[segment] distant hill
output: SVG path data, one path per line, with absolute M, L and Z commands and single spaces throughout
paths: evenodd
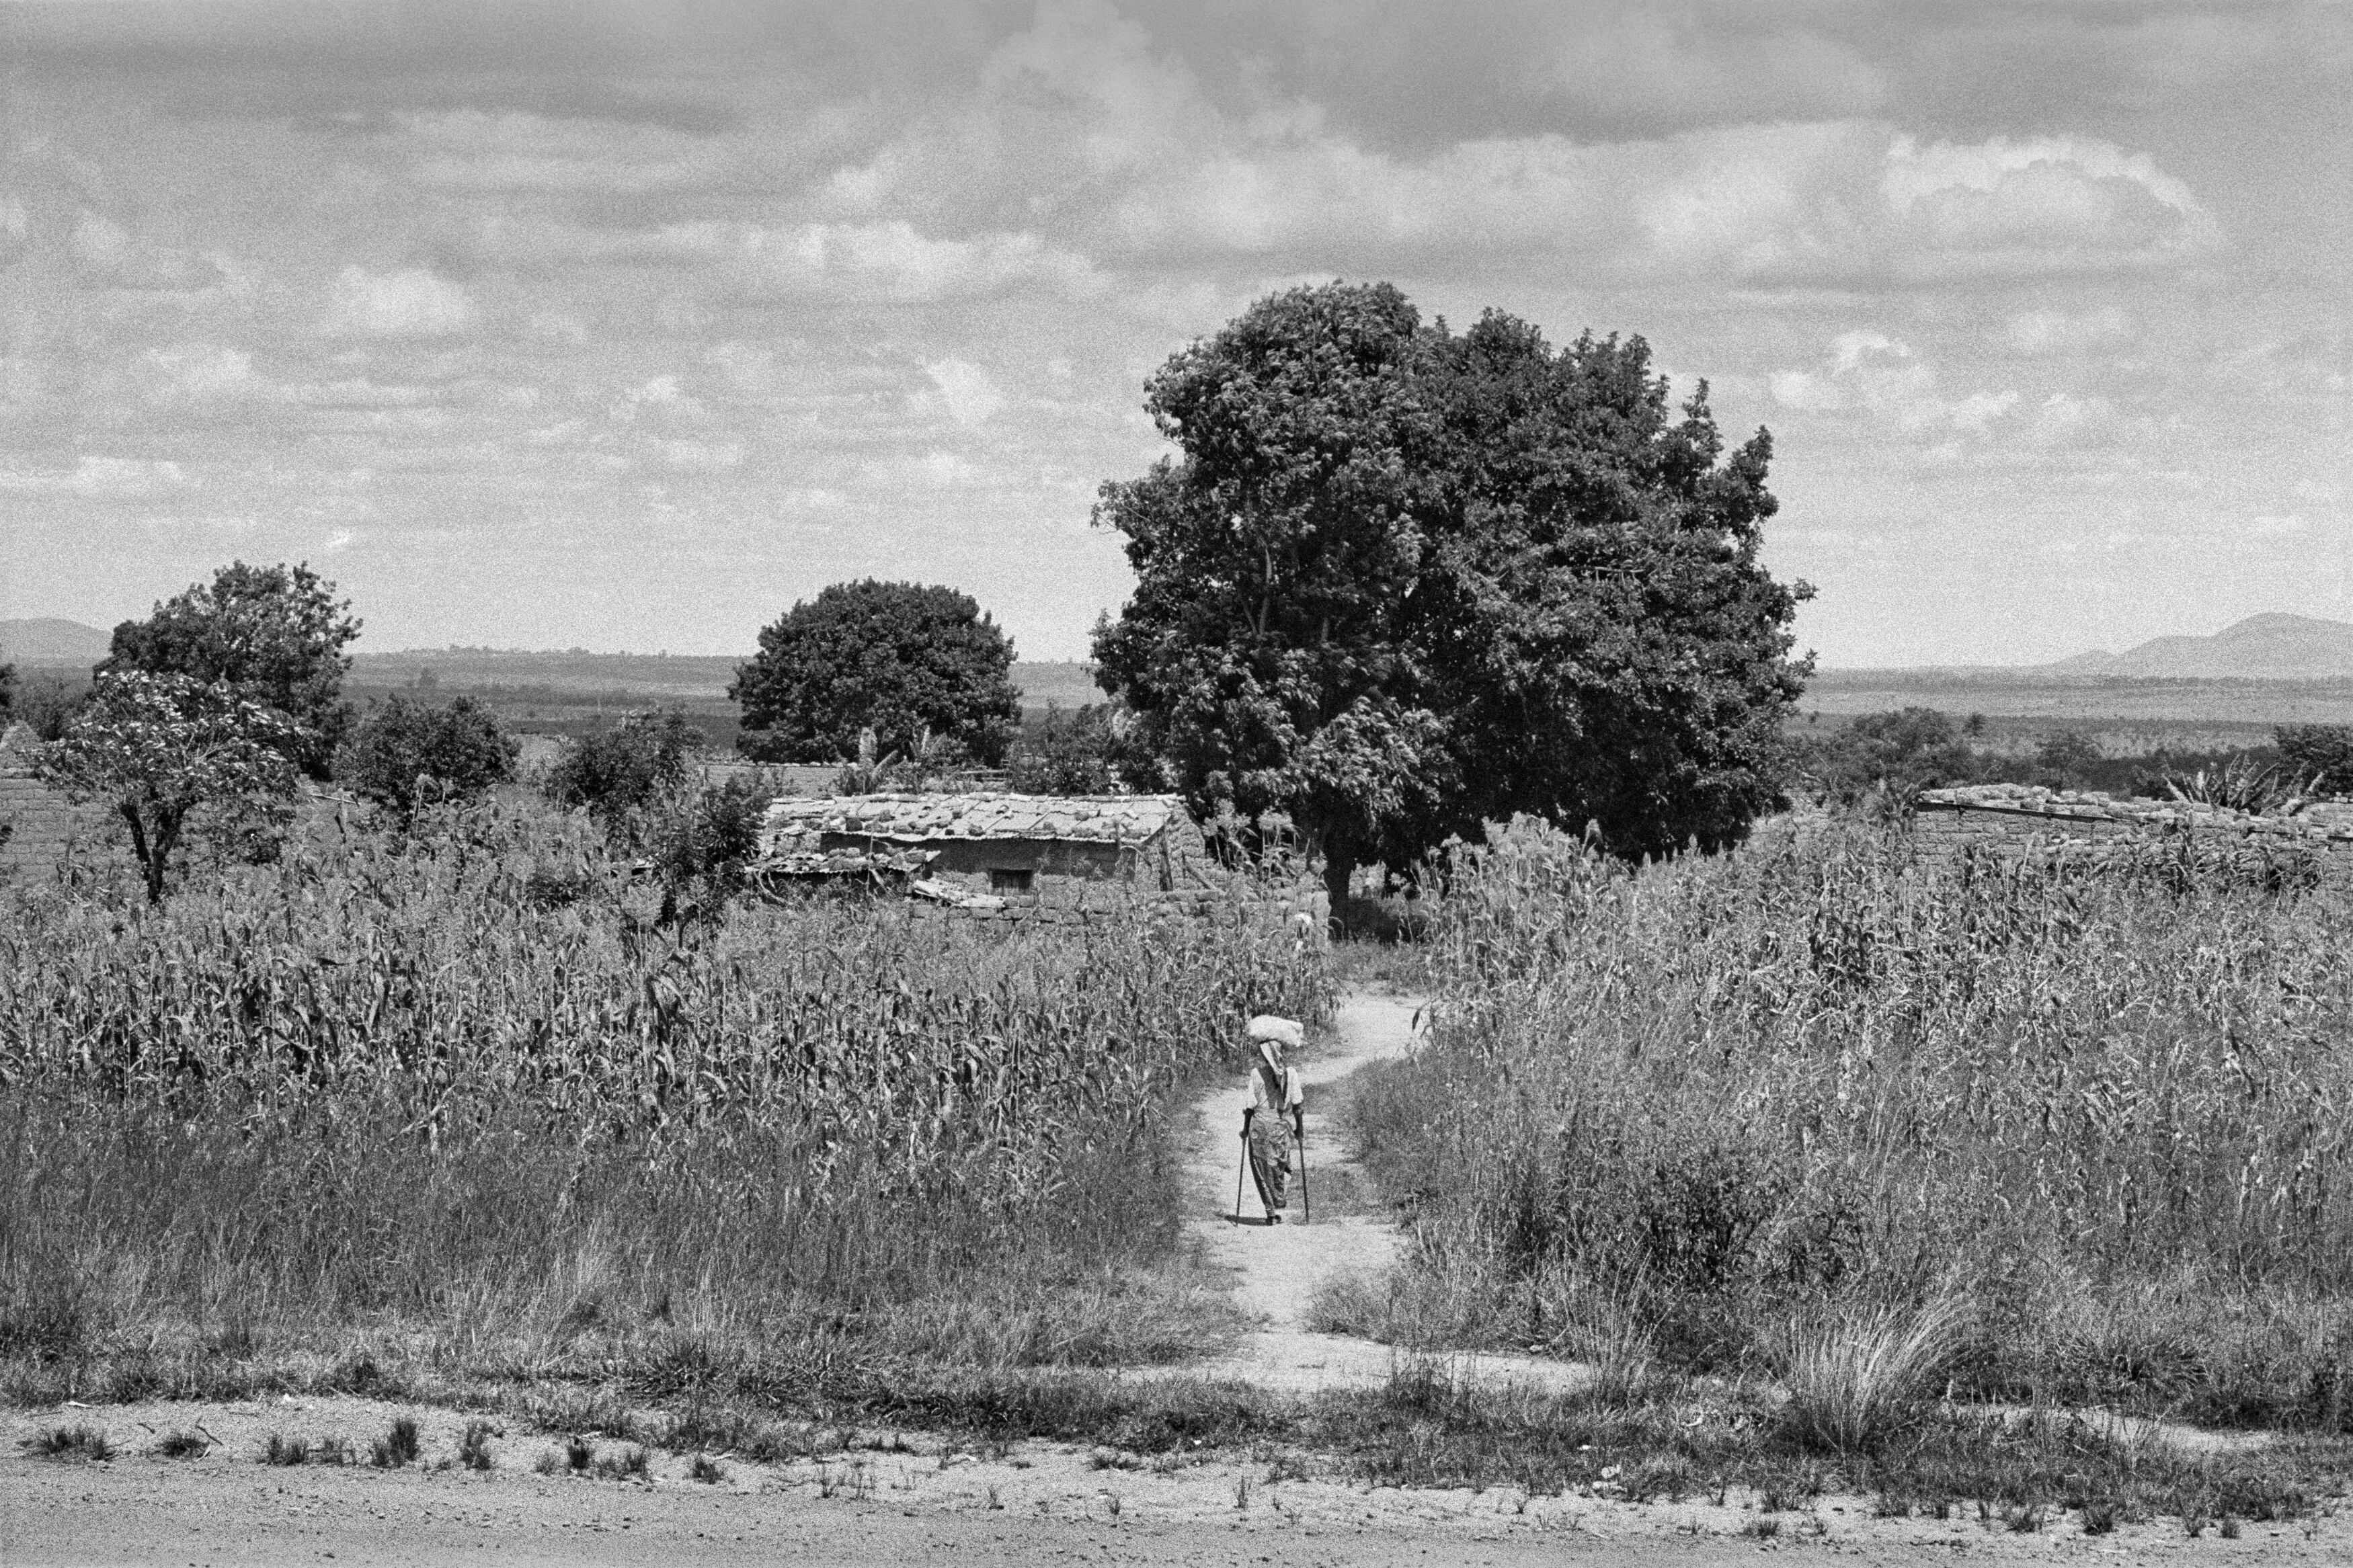
M 2115 655 L 2087 654 L 2049 668 L 2076 673 L 2132 679 L 2301 680 L 2353 678 L 2353 624 L 2282 613 L 2267 613 L 2248 617 L 2210 637 L 2172 636 L 2155 638 Z
M 111 649 L 111 632 L 58 617 L 0 620 L 0 662 L 10 662 L 25 667 L 71 665 L 86 667 L 106 657 Z

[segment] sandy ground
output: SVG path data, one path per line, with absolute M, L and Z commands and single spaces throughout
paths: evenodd
M 1879 1521 L 1862 1498 L 1826 1496 L 1802 1510 L 1763 1516 L 1754 1496 L 1636 1507 L 1600 1497 L 1530 1498 L 1516 1491 L 1403 1490 L 1302 1478 L 1278 1457 L 1163 1460 L 1045 1442 L 981 1458 L 922 1434 L 864 1433 L 839 1458 L 771 1466 L 720 1458 L 721 1479 L 693 1480 L 688 1458 L 652 1455 L 642 1479 L 539 1473 L 559 1438 L 512 1426 L 493 1436 L 488 1471 L 457 1463 L 463 1414 L 335 1398 L 254 1404 L 77 1407 L 0 1415 L 0 1564 L 378 1563 L 835 1563 L 912 1568 L 1049 1563 L 1374 1564 L 1590 1563 L 1713 1565 L 1783 1552 L 1895 1563 L 1948 1563 L 1957 1556 L 2141 1562 L 2182 1556 L 2353 1563 L 2353 1531 L 2326 1518 L 2309 1528 L 2250 1525 L 2241 1540 L 2189 1539 L 2170 1521 L 2085 1538 L 2072 1519 L 2021 1535 L 1969 1519 Z M 1262 1323 L 1226 1362 L 1184 1371 L 1302 1389 L 1387 1378 L 1392 1357 L 1385 1347 L 1306 1331 L 1303 1315 L 1317 1284 L 1335 1272 L 1376 1270 L 1395 1256 L 1397 1235 L 1380 1217 L 1351 1212 L 1282 1228 L 1232 1222 L 1241 1087 L 1205 1101 L 1190 1177 L 1193 1236 Z M 1411 1048 L 1415 1003 L 1363 992 L 1344 1004 L 1336 1044 L 1305 1064 L 1311 1104 L 1366 1063 Z M 361 1456 L 405 1414 L 422 1427 L 423 1459 L 401 1469 L 265 1464 L 268 1437 L 343 1442 Z M 1481 1380 L 1574 1384 L 1582 1370 L 1524 1358 L 1480 1356 L 1454 1363 Z M 37 1457 L 25 1442 L 59 1426 L 100 1428 L 117 1450 L 107 1461 Z M 1335 1194 L 1348 1184 L 1343 1151 L 1327 1121 L 1311 1115 L 1308 1165 Z M 166 1459 L 156 1446 L 172 1432 L 195 1432 L 210 1444 L 200 1456 Z M 628 1446 L 600 1441 L 600 1454 L 617 1458 Z M 1243 1219 L 1261 1217 L 1246 1188 Z

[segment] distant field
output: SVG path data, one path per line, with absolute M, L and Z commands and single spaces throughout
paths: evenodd
M 1986 720 L 1978 745 L 1996 752 L 2026 752 L 2062 730 L 2084 733 L 2109 756 L 2142 756 L 2158 751 L 2207 752 L 2268 744 L 2274 726 L 2288 723 L 2353 723 L 2353 680 L 2273 681 L 2127 679 L 2063 681 L 1898 669 L 1823 671 L 1811 680 L 1799 708 L 1810 722 L 1832 723 L 1859 715 L 1915 706 L 1936 709 L 1962 721 L 1978 714 Z

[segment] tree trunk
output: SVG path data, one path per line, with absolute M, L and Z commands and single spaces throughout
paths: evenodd
M 1324 884 L 1330 907 L 1330 921 L 1335 933 L 1345 930 L 1349 885 L 1358 863 L 1354 846 L 1345 840 L 1335 837 L 1326 838 L 1324 846 Z

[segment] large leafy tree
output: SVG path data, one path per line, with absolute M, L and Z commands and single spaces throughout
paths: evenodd
M 1101 681 L 1131 706 L 1197 810 L 1288 814 L 1322 854 L 1335 898 L 1362 860 L 1409 865 L 1446 837 L 1521 811 L 1599 831 L 1625 855 L 1730 844 L 1780 797 L 1779 724 L 1803 678 L 1786 630 L 1805 587 L 1777 584 L 1757 560 L 1760 527 L 1777 504 L 1764 485 L 1771 444 L 1764 432 L 1727 454 L 1701 390 L 1676 410 L 1642 341 L 1586 336 L 1557 351 L 1528 324 L 1493 311 L 1464 334 L 1428 323 L 1394 287 L 1333 285 L 1275 295 L 1170 361 L 1149 383 L 1146 406 L 1182 456 L 1103 489 L 1096 521 L 1124 533 L 1139 584 L 1128 606 L 1095 636 Z
M 881 751 L 913 754 L 928 736 L 953 742 L 973 759 L 992 766 L 1002 759 L 1021 712 L 1009 678 L 1013 646 L 970 596 L 947 587 L 868 580 L 828 586 L 760 632 L 760 651 L 739 668 L 729 694 L 743 707 L 743 751 L 765 761 L 821 762 L 857 755 L 861 731 L 871 730 Z
M 342 699 L 342 682 L 352 662 L 343 650 L 359 634 L 361 623 L 348 615 L 349 602 L 334 598 L 334 586 L 303 564 L 259 567 L 238 562 L 217 570 L 211 584 L 199 584 L 156 605 L 147 620 L 121 622 L 113 631 L 110 657 L 99 668 L 184 675 L 205 686 L 226 682 L 241 696 L 281 714 L 291 725 L 282 743 L 289 758 L 307 773 L 324 779 L 353 721 L 353 709 Z
M 191 814 L 206 805 L 232 808 L 243 801 L 264 806 L 292 793 L 297 775 L 284 751 L 290 727 L 280 715 L 241 696 L 226 683 L 206 686 L 186 676 L 132 670 L 101 673 L 60 740 L 46 748 L 40 763 L 41 776 L 77 802 L 102 805 L 123 821 L 151 901 L 163 900 L 172 860 Z

